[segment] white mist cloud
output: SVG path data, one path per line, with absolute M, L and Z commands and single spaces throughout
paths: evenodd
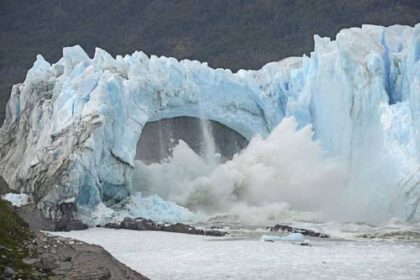
M 168 200 L 173 201 L 194 211 L 208 215 L 224 212 L 242 216 L 253 215 L 258 219 L 264 216 L 268 218 L 280 215 L 289 208 L 296 210 L 320 210 L 331 204 L 335 199 L 337 189 L 345 187 L 348 178 L 345 168 L 337 161 L 326 158 L 318 143 L 312 140 L 312 131 L 310 125 L 298 131 L 296 121 L 292 118 L 286 118 L 276 127 L 266 139 L 257 136 L 249 143 L 248 147 L 230 161 L 219 165 L 208 164 L 182 141 L 176 146 L 173 152 L 173 157 L 160 164 L 152 164 L 148 166 L 138 161 L 134 181 L 138 188 L 144 192 L 155 193 Z

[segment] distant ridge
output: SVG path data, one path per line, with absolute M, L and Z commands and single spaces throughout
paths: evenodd
M 313 48 L 313 33 L 331 37 L 344 27 L 359 26 L 365 23 L 384 25 L 401 24 L 413 25 L 420 21 L 420 0 L 334 0 L 319 0 L 315 1 L 299 0 L 214 0 L 210 1 L 190 0 L 167 1 L 159 0 L 122 0 L 118 1 L 98 0 L 87 1 L 83 0 L 61 1 L 40 0 L 36 1 L 26 0 L 16 1 L 0 0 L 0 122 L 4 117 L 4 106 L 10 95 L 12 85 L 24 80 L 25 74 L 35 60 L 36 54 L 41 53 L 51 63 L 61 57 L 62 47 L 80 44 L 91 56 L 96 46 L 106 49 L 113 55 L 131 53 L 135 50 L 143 50 L 145 53 L 208 61 L 210 66 L 228 68 L 235 70 L 242 68 L 255 69 L 270 61 L 275 61 L 285 57 L 307 53 Z

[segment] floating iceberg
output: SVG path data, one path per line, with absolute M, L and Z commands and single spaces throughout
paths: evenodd
M 310 56 L 294 57 L 267 64 L 258 71 L 241 70 L 236 73 L 222 69 L 212 69 L 205 63 L 164 57 L 148 56 L 141 52 L 114 58 L 103 50 L 97 49 L 92 59 L 78 46 L 63 48 L 63 58 L 51 65 L 39 54 L 24 82 L 14 86 L 6 110 L 6 119 L 0 131 L 0 172 L 12 189 L 30 194 L 46 217 L 55 217 L 57 204 L 72 198 L 80 208 L 93 209 L 99 205 L 113 206 L 130 197 L 135 162 L 136 146 L 146 122 L 179 116 L 190 116 L 217 121 L 236 131 L 249 140 L 256 135 L 266 136 L 286 117 L 294 117 L 300 127 L 312 125 L 314 137 L 328 155 L 346 162 L 351 174 L 349 185 L 355 202 L 382 204 L 390 216 L 396 216 L 413 221 L 420 218 L 420 57 L 420 23 L 413 27 L 395 25 L 388 27 L 365 25 L 360 28 L 344 29 L 337 34 L 335 41 L 315 35 L 315 48 Z
M 292 233 L 285 236 L 266 235 L 262 235 L 260 239 L 262 241 L 282 241 L 299 242 L 304 241 L 304 236 L 300 233 Z

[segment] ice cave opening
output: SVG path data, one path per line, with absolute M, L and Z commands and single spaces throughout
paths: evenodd
M 187 116 L 176 116 L 147 122 L 143 129 L 137 144 L 136 151 L 135 169 L 133 175 L 133 191 L 138 192 L 147 197 L 152 197 L 156 195 L 166 200 L 176 203 L 193 211 L 206 207 L 209 202 L 192 198 L 200 192 L 211 193 L 214 188 L 213 182 L 207 185 L 198 183 L 202 179 L 212 181 L 211 174 L 220 167 L 229 162 L 248 146 L 249 142 L 243 135 L 231 128 L 217 121 L 203 118 Z M 214 201 L 213 197 L 207 199 Z M 204 193 L 202 197 L 207 197 Z
M 248 144 L 248 140 L 238 132 L 221 123 L 216 121 L 186 116 L 179 116 L 181 117 L 166 118 L 155 121 L 147 122 L 143 129 L 139 140 L 137 144 L 136 155 L 136 160 L 139 160 L 146 164 L 159 163 L 171 157 L 174 147 L 182 140 L 197 154 L 205 159 L 216 158 L 222 163 L 232 159 L 234 155 L 244 149 Z

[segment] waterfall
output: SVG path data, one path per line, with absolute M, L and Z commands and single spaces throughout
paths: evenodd
M 201 151 L 202 155 L 206 161 L 209 165 L 214 167 L 220 163 L 220 155 L 217 153 L 216 148 L 215 140 L 212 131 L 212 127 L 206 117 L 204 113 L 200 101 L 199 103 L 200 127 L 202 135 L 201 147 Z

